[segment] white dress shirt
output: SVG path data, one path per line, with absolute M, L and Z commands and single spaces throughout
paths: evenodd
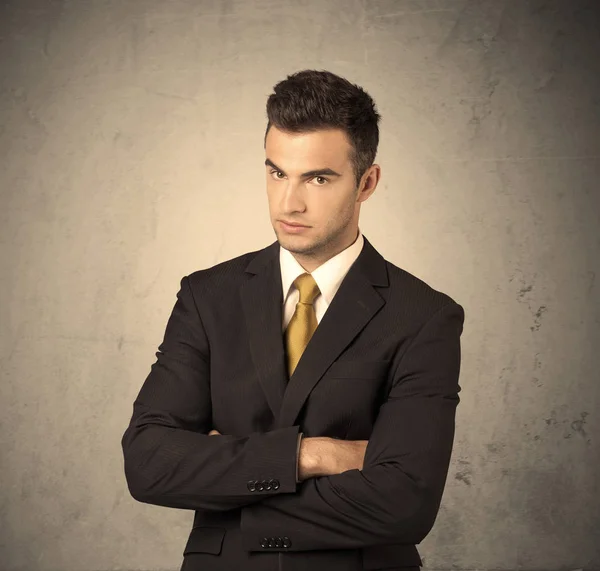
M 318 324 L 319 323 L 333 299 L 348 271 L 359 255 L 363 247 L 364 241 L 360 228 L 355 242 L 339 253 L 328 260 L 311 273 L 317 284 L 320 291 L 313 303 Z M 294 313 L 297 304 L 299 300 L 299 291 L 293 284 L 294 280 L 300 275 L 307 272 L 294 257 L 291 252 L 280 246 L 280 261 L 283 297 L 284 301 L 282 330 L 285 330 Z

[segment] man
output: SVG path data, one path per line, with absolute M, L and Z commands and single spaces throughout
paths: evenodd
M 305 70 L 277 84 L 267 103 L 268 124 L 265 138 L 267 191 L 270 217 L 278 241 L 265 248 L 183 277 L 157 358 L 134 403 L 132 419 L 122 439 L 127 482 L 132 496 L 139 501 L 167 507 L 195 510 L 193 526 L 184 550 L 183 571 L 264 571 L 416 569 L 423 563 L 415 546 L 430 532 L 438 511 L 450 461 L 459 391 L 460 341 L 465 311 L 453 299 L 384 259 L 358 230 L 360 206 L 374 191 L 380 178 L 380 165 L 373 164 L 378 144 L 378 114 L 371 98 L 363 89 L 329 72 Z

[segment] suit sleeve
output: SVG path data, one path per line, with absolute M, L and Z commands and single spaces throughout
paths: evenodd
M 125 476 L 131 496 L 141 502 L 175 508 L 220 511 L 254 503 L 268 497 L 296 492 L 297 449 L 299 436 L 299 425 L 262 433 L 254 433 L 241 437 L 207 435 L 212 428 L 210 384 L 210 347 L 187 277 L 182 278 L 176 302 L 168 321 L 163 341 L 158 348 L 157 357 L 134 402 L 131 420 L 122 438 Z
M 288 548 L 269 550 L 302 551 L 306 550 L 358 548 L 384 544 L 404 543 L 417 544 L 430 532 L 438 512 L 449 467 L 455 429 L 455 412 L 459 401 L 460 341 L 464 320 L 464 308 L 452 301 L 436 312 L 415 336 L 397 366 L 387 400 L 382 404 L 366 449 L 365 460 L 362 471 L 352 470 L 336 475 L 305 480 L 301 485 L 297 494 L 265 499 L 262 503 L 243 507 L 241 524 L 244 547 L 249 551 L 262 551 L 260 542 L 263 537 L 287 536 L 292 544 Z

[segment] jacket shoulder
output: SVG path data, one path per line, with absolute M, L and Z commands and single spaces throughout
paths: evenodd
M 416 321 L 426 321 L 444 306 L 451 305 L 458 305 L 461 311 L 463 309 L 457 301 L 447 293 L 437 289 L 427 282 L 406 270 L 386 260 L 388 268 L 388 274 L 390 282 L 390 295 L 403 300 L 410 306 L 410 312 L 414 314 Z
M 246 268 L 255 257 L 264 252 L 267 248 L 263 248 L 255 251 L 248 252 L 206 268 L 196 270 L 190 273 L 186 276 L 189 280 L 191 287 L 221 286 L 228 282 L 232 281 L 237 283 L 244 276 Z

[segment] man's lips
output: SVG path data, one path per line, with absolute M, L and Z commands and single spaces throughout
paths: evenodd
M 308 227 L 308 226 L 297 223 L 289 222 L 284 220 L 280 220 L 280 222 L 288 226 L 297 227 Z

